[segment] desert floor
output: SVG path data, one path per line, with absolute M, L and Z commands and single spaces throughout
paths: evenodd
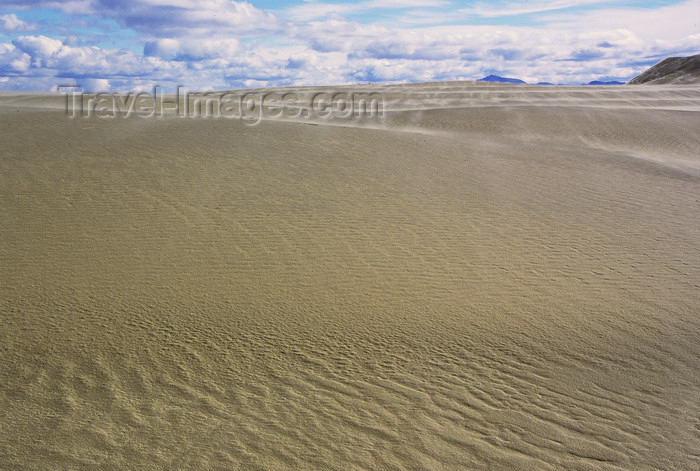
M 505 86 L 455 82 L 362 88 L 383 95 L 383 116 L 349 119 L 297 118 L 264 120 L 255 126 L 228 119 L 67 118 L 62 109 L 43 109 L 51 98 L 17 94 L 0 95 L 0 469 L 219 469 L 264 470 L 700 469 L 700 87 L 660 86 L 580 87 Z

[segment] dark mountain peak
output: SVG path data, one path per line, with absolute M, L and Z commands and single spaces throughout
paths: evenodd
M 687 57 L 673 57 L 665 59 L 642 73 L 628 82 L 628 84 L 695 84 L 700 83 L 700 54 Z
M 519 79 L 513 78 L 508 78 L 495 75 L 490 75 L 476 81 L 481 82 L 489 82 L 500 83 L 521 84 L 525 84 L 527 83 Z
M 597 81 L 592 81 L 587 84 L 588 85 L 624 85 L 625 83 L 626 82 L 612 81 L 601 81 L 595 80 Z

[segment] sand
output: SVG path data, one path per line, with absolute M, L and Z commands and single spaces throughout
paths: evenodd
M 349 120 L 276 119 L 253 126 L 226 119 L 68 119 L 60 109 L 48 110 L 50 96 L 3 95 L 0 104 L 0 469 L 230 469 L 253 470 L 476 469 L 687 470 L 700 468 L 700 88 L 676 86 L 533 87 L 455 83 L 365 88 L 385 95 L 384 117 Z

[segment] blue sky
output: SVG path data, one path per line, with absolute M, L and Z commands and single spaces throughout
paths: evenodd
M 182 85 L 192 89 L 221 89 L 265 86 L 347 84 L 373 82 L 407 82 L 453 80 L 474 80 L 490 74 L 522 78 L 528 82 L 583 83 L 593 80 L 627 80 L 664 57 L 700 54 L 700 0 L 619 1 L 579 0 L 512 0 L 478 1 L 425 0 L 366 0 L 353 2 L 336 0 L 257 1 L 241 2 L 226 0 L 3 0 L 0 6 L 0 90 L 52 90 L 58 85 L 76 84 L 91 90 L 135 90 Z

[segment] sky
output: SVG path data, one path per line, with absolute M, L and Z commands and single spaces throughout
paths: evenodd
M 276 86 L 474 80 L 491 74 L 519 78 L 529 83 L 580 84 L 595 80 L 626 81 L 666 57 L 700 54 L 700 0 L 616 1 L 582 0 L 495 0 L 491 1 L 409 0 L 306 0 L 241 2 L 228 0 L 0 0 L 0 90 L 54 90 L 61 85 L 78 85 L 89 91 L 115 91 L 148 90 L 156 85 L 173 89 L 179 85 L 195 90 L 214 90 Z

